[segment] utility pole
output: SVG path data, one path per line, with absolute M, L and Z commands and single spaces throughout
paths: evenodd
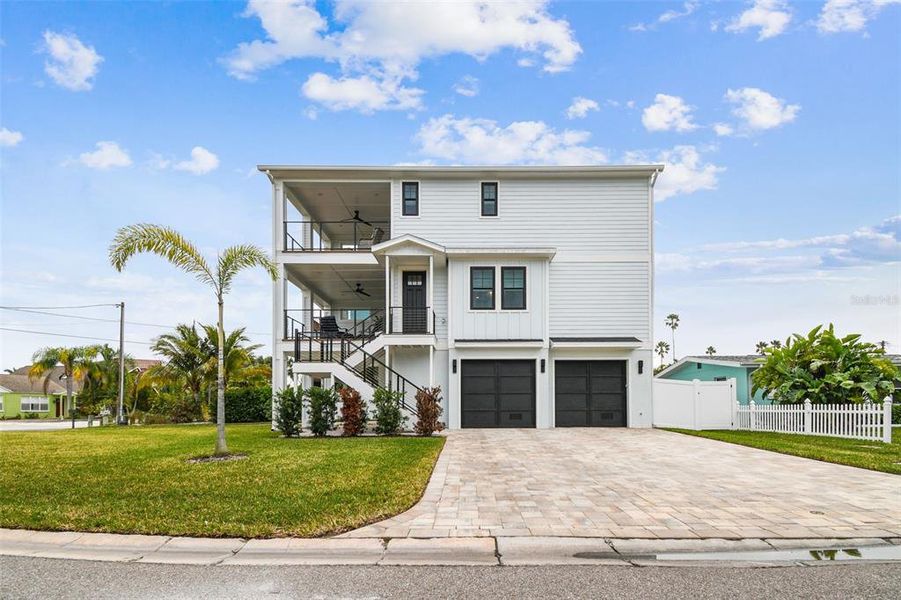
M 128 423 L 124 413 L 125 377 L 125 353 L 124 349 L 125 305 L 124 301 L 119 304 L 120 312 L 119 351 L 119 381 L 118 400 L 117 425 L 127 425 Z

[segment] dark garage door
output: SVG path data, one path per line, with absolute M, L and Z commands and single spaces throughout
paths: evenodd
M 535 428 L 535 362 L 530 360 L 462 360 L 461 384 L 462 428 Z
M 555 426 L 560 427 L 626 427 L 626 361 L 559 361 L 555 362 Z

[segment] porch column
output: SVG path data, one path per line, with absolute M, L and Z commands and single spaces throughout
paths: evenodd
M 385 280 L 386 284 L 385 305 L 384 333 L 391 333 L 391 329 L 390 324 L 392 316 L 391 311 L 391 289 L 392 285 L 390 267 L 390 256 L 386 255 L 385 258 Z M 387 347 L 386 349 L 386 357 L 387 355 Z
M 434 322 L 434 309 L 433 296 L 434 280 L 433 275 L 434 257 L 430 254 L 429 256 L 427 286 L 427 302 L 429 309 L 426 315 L 426 332 L 430 331 L 434 335 L 434 329 L 432 326 Z M 431 357 L 430 359 L 430 372 L 431 370 Z M 428 314 L 429 311 L 432 315 Z

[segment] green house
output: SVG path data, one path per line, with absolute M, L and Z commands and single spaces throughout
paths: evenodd
M 751 379 L 752 372 L 758 368 L 760 355 L 716 355 L 712 356 L 686 356 L 657 374 L 656 378 L 690 381 L 697 379 L 701 381 L 726 381 L 731 378 L 736 379 L 736 397 L 741 404 L 748 404 L 752 398 L 750 392 L 752 388 Z M 769 404 L 769 400 L 764 397 L 759 390 L 753 397 L 756 404 Z
M 66 409 L 66 389 L 59 383 L 52 380 L 48 381 L 47 388 L 45 393 L 43 378 L 33 380 L 24 374 L 0 374 L 0 418 L 7 419 L 46 418 L 63 418 L 69 413 Z

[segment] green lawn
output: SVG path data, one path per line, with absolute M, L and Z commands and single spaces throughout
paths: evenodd
M 804 435 L 723 430 L 711 431 L 695 431 L 679 429 L 669 429 L 672 431 L 702 437 L 818 460 L 896 474 L 901 474 L 901 429 L 894 427 L 892 444 L 885 444 L 880 442 Z
M 248 454 L 248 458 L 232 462 L 188 464 L 186 458 L 210 453 L 214 446 L 215 426 L 197 425 L 78 429 L 69 431 L 0 433 L 0 527 L 203 536 L 269 537 L 284 536 L 317 536 L 351 529 L 404 511 L 420 499 L 445 438 L 382 437 L 374 438 L 283 439 L 265 424 L 228 425 L 229 450 Z

